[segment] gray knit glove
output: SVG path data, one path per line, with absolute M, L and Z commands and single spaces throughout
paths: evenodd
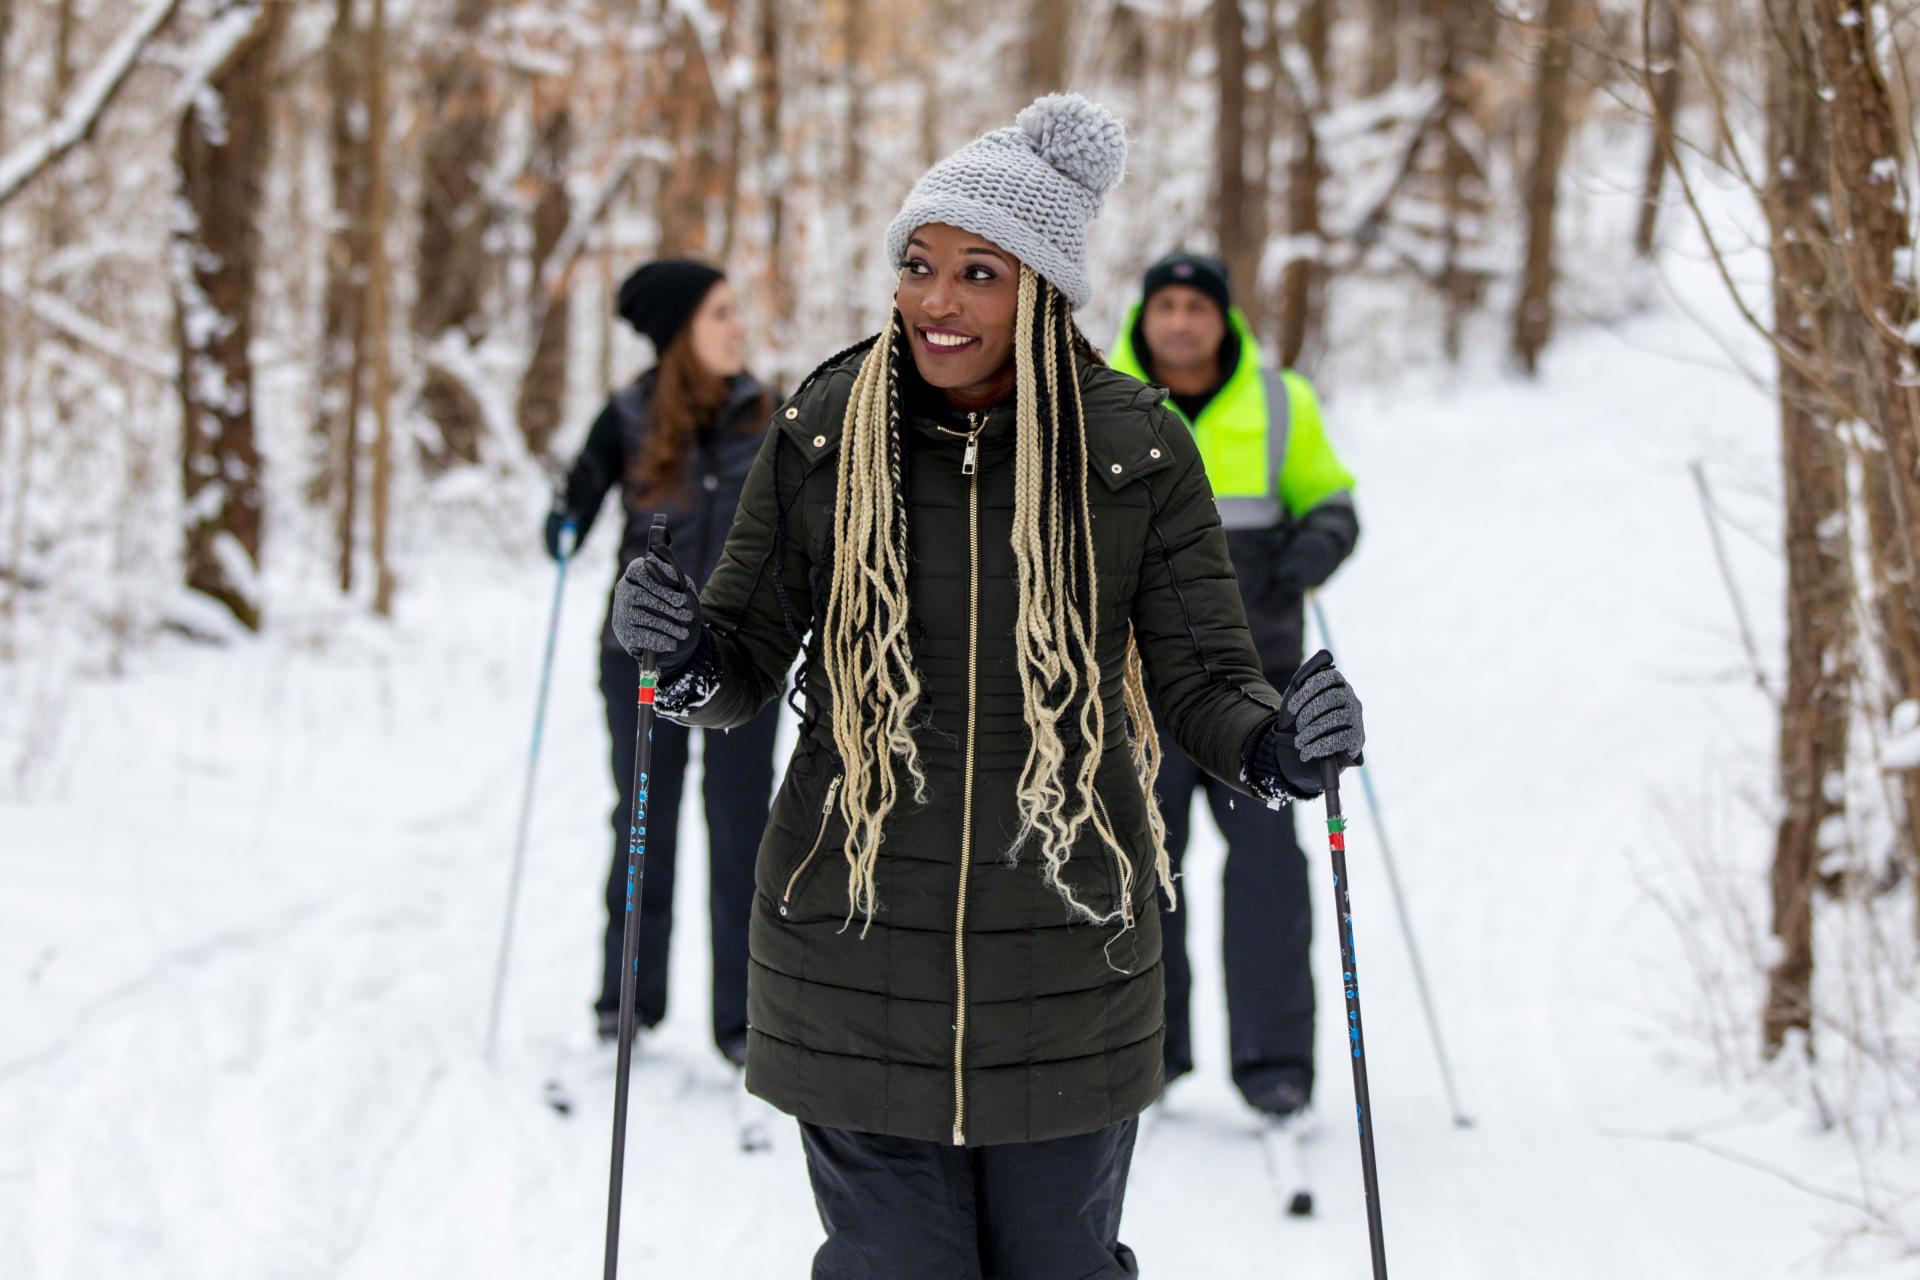
M 1312 762 L 1335 756 L 1345 756 L 1351 763 L 1360 763 L 1365 737 L 1360 702 L 1327 650 L 1321 649 L 1296 671 L 1283 695 L 1284 715 L 1294 733 L 1295 749 L 1302 760 Z
M 1318 796 L 1323 789 L 1322 760 L 1343 757 L 1346 764 L 1360 765 L 1365 738 L 1360 703 L 1327 651 L 1321 650 L 1298 669 L 1282 694 L 1282 708 L 1269 723 L 1255 732 L 1248 746 L 1244 769 L 1245 780 L 1253 793 L 1272 804 Z
M 612 627 L 623 648 L 638 661 L 646 652 L 656 656 L 662 676 L 675 675 L 692 660 L 703 632 L 700 602 L 688 576 L 679 567 L 670 550 L 664 548 L 635 559 L 628 566 L 616 588 L 612 612 Z

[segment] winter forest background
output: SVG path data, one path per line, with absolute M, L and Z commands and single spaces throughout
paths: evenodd
M 0 1274 L 35 1276 L 582 1275 L 597 1257 L 605 1109 L 556 1123 L 536 1086 L 584 1023 L 609 785 L 588 666 L 615 538 L 602 520 L 569 593 L 503 1064 L 481 1062 L 480 1035 L 551 575 L 536 538 L 551 479 L 604 396 L 652 356 L 612 315 L 619 279 L 650 256 L 700 254 L 726 265 L 749 314 L 753 370 L 781 388 L 879 324 L 890 291 L 882 228 L 922 168 L 1046 90 L 1084 91 L 1130 122 L 1130 174 L 1093 229 L 1095 343 L 1109 343 L 1145 264 L 1174 245 L 1220 252 L 1267 351 L 1312 376 L 1360 481 L 1361 551 L 1324 597 L 1369 710 L 1370 748 L 1474 1129 L 1449 1125 L 1363 815 L 1352 839 L 1390 1253 L 1419 1276 L 1888 1276 L 1920 1268 L 1920 586 L 1920 315 L 1914 294 L 1920 5 L 1829 0 L 1029 0 L 579 0 L 0 0 Z M 699 876 L 685 872 L 669 1065 L 637 1080 L 628 1252 L 649 1275 L 801 1275 L 817 1235 L 794 1142 L 758 1162 L 725 1149 L 725 1075 L 702 1049 Z M 1338 1053 L 1323 1059 L 1324 1212 L 1308 1226 L 1275 1217 L 1221 1080 L 1139 1157 L 1127 1233 L 1154 1275 L 1364 1275 L 1364 1235 Z M 1339 1008 L 1322 901 L 1322 1011 Z

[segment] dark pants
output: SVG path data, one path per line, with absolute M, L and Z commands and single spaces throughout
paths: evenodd
M 1206 774 L 1163 734 L 1163 759 L 1156 789 L 1167 825 L 1167 843 L 1174 873 L 1180 873 L 1190 832 L 1193 791 L 1202 787 L 1227 845 L 1223 893 L 1224 949 L 1231 1074 L 1235 1084 L 1253 1106 L 1281 1111 L 1312 1096 L 1315 995 L 1309 965 L 1311 914 L 1307 864 L 1297 844 L 1290 809 L 1274 811 Z M 1194 1064 L 1190 1017 L 1191 970 L 1186 939 L 1187 911 L 1162 915 L 1167 1025 L 1165 1045 L 1168 1079 L 1191 1070 Z
M 741 1061 L 745 1046 L 749 917 L 755 890 L 754 867 L 771 795 L 777 702 L 744 726 L 728 732 L 704 731 L 704 798 L 709 850 L 713 1035 L 722 1053 Z M 636 1014 L 639 1025 L 652 1027 L 666 1016 L 676 840 L 691 731 L 656 717 L 649 785 L 648 842 L 641 888 L 641 924 L 637 965 Z M 636 751 L 638 667 L 627 654 L 602 650 L 601 681 L 612 745 L 612 767 L 620 799 L 612 815 L 614 850 L 605 890 L 607 915 L 602 986 L 595 1009 L 602 1014 L 618 1011 L 624 923 L 626 865 Z
M 815 1256 L 811 1280 L 1120 1280 L 1140 1274 L 1132 1252 L 1117 1238 L 1138 1121 L 1129 1120 L 1090 1134 L 1041 1142 L 971 1148 L 801 1124 L 801 1130 L 817 1207 L 828 1238 Z

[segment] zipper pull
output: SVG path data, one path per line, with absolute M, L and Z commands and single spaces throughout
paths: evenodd
M 971 476 L 977 473 L 978 437 L 980 426 L 976 423 L 976 413 L 969 413 L 969 434 L 961 465 L 961 475 Z
M 833 809 L 834 803 L 844 778 L 844 773 L 831 780 L 820 810 L 820 823 L 814 845 L 790 878 L 778 909 L 783 918 L 789 915 L 794 888 L 803 872 L 819 852 Z

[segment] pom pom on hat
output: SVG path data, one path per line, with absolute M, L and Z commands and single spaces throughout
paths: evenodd
M 1049 165 L 1100 196 L 1116 187 L 1123 176 L 1128 147 L 1124 125 L 1102 107 L 1079 94 L 1058 94 L 1041 97 L 1017 114 L 1015 124 L 1032 140 L 1037 154 Z

